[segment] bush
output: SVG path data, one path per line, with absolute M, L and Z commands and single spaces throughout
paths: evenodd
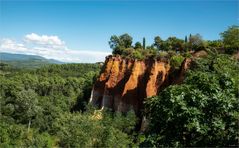
M 181 65 L 184 59 L 184 57 L 180 55 L 175 55 L 171 57 L 170 60 L 170 65 L 174 68 L 179 68 Z
M 231 26 L 229 27 L 228 28 L 228 29 L 220 34 L 223 41 L 226 53 L 232 54 L 230 53 L 238 52 L 239 48 L 239 26 Z
M 160 51 L 158 54 L 159 57 L 167 57 L 168 56 L 168 52 L 164 51 Z
M 130 57 L 130 56 L 133 52 L 135 49 L 131 48 L 126 48 L 128 49 L 123 50 L 122 56 L 125 57 Z
M 183 53 L 182 56 L 186 58 L 191 58 L 192 57 L 191 53 L 187 51 L 188 52 Z
M 140 60 L 143 60 L 145 58 L 143 54 L 141 54 L 143 53 L 138 50 L 134 50 L 132 54 L 132 58 Z

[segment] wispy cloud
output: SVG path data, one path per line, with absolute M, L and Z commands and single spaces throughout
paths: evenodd
M 110 54 L 111 53 L 106 52 L 82 50 L 74 50 L 70 49 L 66 46 L 65 42 L 61 40 L 58 36 L 39 35 L 35 33 L 31 33 L 24 36 L 23 40 L 19 42 L 17 42 L 11 39 L 7 38 L 1 40 L 0 43 L 0 52 L 16 53 L 37 55 L 50 59 L 54 59 L 66 62 L 89 63 L 104 61 L 105 57 L 106 56 Z

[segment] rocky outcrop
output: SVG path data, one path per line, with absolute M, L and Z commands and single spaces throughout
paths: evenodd
M 185 76 L 187 69 L 189 69 L 192 62 L 192 59 L 190 58 L 186 58 L 182 63 L 178 73 L 177 75 L 179 76 L 172 81 L 175 81 L 171 84 L 178 84 L 182 83 L 185 77 Z
M 160 91 L 169 85 L 182 82 L 186 71 L 189 66 L 191 59 L 185 59 L 182 65 L 180 70 L 173 70 L 170 66 L 169 62 L 164 59 L 149 59 L 141 61 L 137 60 L 127 59 L 122 58 L 119 56 L 110 56 L 105 58 L 106 60 L 100 75 L 95 84 L 92 91 L 92 95 L 90 101 L 93 105 L 97 106 L 102 109 L 106 107 L 115 111 L 126 112 L 132 109 L 139 115 L 142 108 L 143 110 L 143 103 L 144 99 L 153 96 L 157 95 Z

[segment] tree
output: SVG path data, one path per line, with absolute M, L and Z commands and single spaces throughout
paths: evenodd
M 41 110 L 41 109 L 38 104 L 37 94 L 32 90 L 30 89 L 28 90 L 24 90 L 19 92 L 16 99 L 15 105 L 17 109 L 16 112 L 18 112 L 17 115 L 19 115 L 18 120 L 22 122 L 23 124 L 26 121 L 28 121 L 28 132 L 29 130 L 31 125 L 31 121 L 33 117 L 37 115 Z
M 143 49 L 146 49 L 146 45 L 145 36 L 143 39 Z
M 205 49 L 205 44 L 203 40 L 201 35 L 200 34 L 192 35 L 190 33 L 189 42 L 189 48 L 191 48 L 191 50 L 196 50 L 194 51 Z
M 239 50 L 239 26 L 234 26 L 236 25 L 229 27 L 228 29 L 220 34 L 223 41 L 224 45 L 225 48 L 227 53 L 231 53 L 235 52 Z
M 188 41 L 187 36 L 185 36 L 185 38 L 184 42 L 187 43 Z
M 126 33 L 120 36 L 119 37 L 120 41 L 120 45 L 124 48 L 130 48 L 132 45 L 133 38 L 129 35 Z
M 135 47 L 133 48 L 138 49 L 142 49 L 142 44 L 140 42 L 136 42 L 135 45 Z
M 223 42 L 220 40 L 216 40 L 210 41 L 211 40 L 207 41 L 207 46 L 210 50 L 211 49 L 213 48 L 218 49 L 223 47 Z
M 118 36 L 114 35 L 110 37 L 110 41 L 109 42 L 110 48 L 114 49 L 113 50 L 117 48 L 119 48 L 120 44 L 120 41 Z
M 170 65 L 171 67 L 177 69 L 175 68 L 180 68 L 180 67 L 182 63 L 185 58 L 183 56 L 179 55 L 175 55 L 171 57 L 170 60 Z
M 122 54 L 123 50 L 121 46 L 121 43 L 119 37 L 115 35 L 111 36 L 109 43 L 111 49 L 112 47 L 113 51 L 112 53 L 115 54 Z
M 158 36 L 157 35 L 154 39 L 154 47 L 155 45 L 158 50 L 162 50 L 162 48 L 163 40 Z
M 182 51 L 183 49 L 184 41 L 175 37 L 169 37 L 165 42 L 165 48 L 167 51 L 170 50 Z
M 113 51 L 113 54 L 119 54 L 121 55 L 124 49 L 129 48 L 133 45 L 132 44 L 133 38 L 129 35 L 126 33 L 125 34 L 118 36 L 115 35 L 111 36 L 109 43 L 111 49 L 112 47 Z
M 184 43 L 184 51 L 186 51 L 187 53 L 188 49 L 188 43 L 189 45 L 187 36 L 185 36 Z M 190 36 L 191 38 L 191 33 Z

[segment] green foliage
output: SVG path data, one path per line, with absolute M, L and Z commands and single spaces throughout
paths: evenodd
M 40 67 L 52 64 L 62 64 L 64 63 L 56 60 L 50 59 L 46 59 L 40 56 L 32 55 L 19 54 L 15 54 L 0 52 L 1 61 L 0 62 L 0 70 L 5 67 L 6 69 L 6 64 L 10 66 L 7 67 L 11 66 L 11 70 L 13 70 L 13 68 L 18 70 L 21 69 L 29 69 L 40 68 Z
M 184 59 L 184 57 L 180 55 L 175 55 L 171 57 L 170 60 L 170 65 L 174 68 L 180 68 L 181 65 Z
M 54 131 L 60 139 L 59 145 L 62 147 L 126 147 L 132 144 L 132 139 L 127 133 L 131 132 L 134 128 L 136 122 L 136 118 L 133 112 L 129 112 L 126 117 L 119 113 L 113 114 L 109 112 L 103 111 L 104 112 L 98 111 L 89 111 L 84 113 L 74 113 L 70 114 L 68 113 L 60 115 L 61 116 L 55 120 L 54 125 Z
M 139 60 L 143 60 L 147 58 L 156 58 L 157 56 L 161 56 L 156 54 L 158 54 L 157 50 L 153 48 L 148 48 L 150 49 L 145 50 L 141 48 L 142 49 L 136 49 L 136 50 L 133 48 L 128 48 L 123 51 L 121 56 L 122 56 L 126 58 L 130 58 Z
M 207 58 L 197 59 L 187 74 L 187 77 L 182 85 L 171 86 L 162 91 L 159 95 L 147 100 L 145 104 L 146 114 L 150 122 L 148 132 L 144 134 L 133 133 L 137 121 L 133 111 L 125 114 L 96 110 L 86 106 L 94 81 L 100 70 L 99 64 L 75 64 L 47 65 L 37 69 L 24 69 L 12 68 L 10 64 L 0 63 L 0 147 L 131 147 L 136 146 L 153 147 L 168 146 L 172 147 L 199 146 L 238 146 L 238 130 L 239 108 L 238 104 L 239 68 L 238 62 L 231 59 L 229 55 L 221 55 L 214 51 L 207 50 L 208 54 Z M 113 54 L 118 54 L 124 57 L 142 60 L 149 58 L 170 59 L 171 66 L 178 69 L 184 58 L 192 55 L 186 49 L 200 50 L 208 47 L 214 49 L 225 47 L 234 51 L 237 47 L 238 38 L 236 38 L 238 31 L 238 27 L 233 27 L 221 34 L 224 42 L 218 41 L 207 41 L 207 46 L 200 35 L 190 35 L 189 41 L 184 41 L 175 37 L 169 37 L 165 42 L 159 37 L 155 37 L 155 43 L 151 46 L 145 47 L 145 38 L 142 46 L 138 41 L 132 48 L 132 38 L 127 33 L 120 36 L 112 36 L 109 44 L 113 50 Z
M 168 55 L 168 52 L 164 51 L 160 51 L 159 54 L 160 57 L 168 57 L 169 53 Z
M 167 51 L 171 50 L 178 51 L 182 51 L 184 47 L 184 41 L 181 39 L 179 39 L 175 37 L 169 37 L 165 42 L 164 40 L 164 45 L 163 50 Z
M 233 53 L 239 50 L 239 31 L 238 26 L 231 26 L 227 30 L 220 34 L 222 39 L 222 41 L 220 40 L 216 40 L 212 41 L 208 40 L 203 40 L 202 36 L 199 34 L 191 35 L 193 34 L 190 34 L 188 39 L 186 35 L 184 40 L 173 36 L 169 37 L 165 40 L 163 40 L 158 36 L 157 35 L 154 39 L 154 43 L 150 46 L 146 47 L 145 42 L 145 38 L 143 38 L 143 41 L 142 46 L 140 42 L 136 42 L 134 47 L 132 47 L 132 43 L 133 41 L 132 37 L 127 34 L 124 34 L 120 36 L 114 36 L 116 35 L 111 36 L 109 43 L 110 46 L 113 50 L 112 54 L 117 54 L 127 58 L 145 59 L 150 58 L 156 58 L 160 57 L 160 55 L 159 51 L 174 51 L 183 55 L 186 53 L 186 57 L 190 57 L 191 56 L 187 54 L 193 51 L 193 52 L 202 50 L 206 50 L 206 48 L 213 49 L 217 52 L 217 50 L 222 51 L 226 50 L 226 53 Z M 149 51 L 143 51 L 142 49 L 151 50 Z M 140 52 L 143 56 L 142 58 L 139 52 Z M 139 50 L 135 53 L 134 50 Z
M 100 69 L 99 65 L 95 64 L 65 64 L 61 65 L 52 65 L 33 70 L 17 70 L 11 71 L 10 67 L 6 68 L 2 68 L 3 72 L 8 72 L 3 75 L 0 75 L 0 109 L 1 107 L 0 114 L 0 147 L 90 147 L 126 147 L 134 145 L 132 133 L 136 123 L 136 117 L 133 112 L 130 112 L 126 115 L 104 111 L 95 111 L 91 109 L 86 110 L 86 106 L 94 81 L 95 76 L 97 75 Z M 83 113 L 79 112 L 81 111 L 86 111 Z
M 113 51 L 113 54 L 117 54 L 121 55 L 124 49 L 129 48 L 130 48 L 132 44 L 132 40 L 133 40 L 131 36 L 127 34 L 122 34 L 124 35 L 117 36 L 115 35 L 111 36 L 109 43 L 111 49 L 112 47 Z
M 24 125 L 16 124 L 11 124 L 1 120 L 0 125 L 0 147 L 48 147 L 50 148 L 55 146 L 56 140 L 53 136 L 51 136 L 47 133 L 40 133 L 36 130 L 32 129 L 28 132 L 27 133 L 27 129 Z
M 162 48 L 163 40 L 158 36 L 157 35 L 154 39 L 154 46 L 159 50 L 164 50 Z
M 135 45 L 135 47 L 133 48 L 138 49 L 142 49 L 143 47 L 141 43 L 140 42 L 136 42 Z
M 186 58 L 191 58 L 193 56 L 189 53 L 191 52 L 185 52 L 181 55 Z
M 239 119 L 238 92 L 238 63 L 225 55 L 214 55 L 204 59 L 200 59 L 195 63 L 193 68 L 187 75 L 185 82 L 181 85 L 170 86 L 163 91 L 157 96 L 146 100 L 148 100 L 145 105 L 147 115 L 150 121 L 150 127 L 148 135 L 146 139 L 142 145 L 147 146 L 169 146 L 171 147 L 178 146 L 234 146 L 238 145 L 238 123 Z
M 184 42 L 187 43 L 188 41 L 187 36 L 185 36 Z
M 206 46 L 206 42 L 203 40 L 201 35 L 199 34 L 191 35 L 190 33 L 189 41 L 188 45 L 191 50 L 197 51 L 205 49 Z
M 214 48 L 218 49 L 223 47 L 223 42 L 220 40 L 215 40 L 211 41 L 207 41 L 207 46 L 209 49 L 213 49 Z
M 39 68 L 44 66 L 51 65 L 51 63 L 50 63 L 46 61 L 47 62 L 33 60 L 23 61 L 4 61 L 2 60 L 1 62 L 7 63 L 7 64 L 16 69 L 22 69 L 22 68 L 26 69 L 30 69 Z
M 141 60 L 145 58 L 144 57 L 140 51 L 136 50 L 134 52 L 133 50 L 132 57 L 132 58 Z
M 231 53 L 235 52 L 239 50 L 239 26 L 232 26 L 230 27 L 225 31 L 220 34 L 224 44 L 227 53 Z
M 52 129 L 53 121 L 61 114 L 65 112 L 69 112 L 76 109 L 80 110 L 84 110 L 84 105 L 89 97 L 92 88 L 94 76 L 98 74 L 100 66 L 96 64 L 64 64 L 62 65 L 52 65 L 44 67 L 34 70 L 16 70 L 12 71 L 10 68 L 6 69 L 2 69 L 5 74 L 0 76 L 0 108 L 1 108 L 0 112 L 1 118 L 8 123 L 21 124 L 29 127 L 27 128 L 39 129 L 40 132 L 46 132 L 51 133 Z

